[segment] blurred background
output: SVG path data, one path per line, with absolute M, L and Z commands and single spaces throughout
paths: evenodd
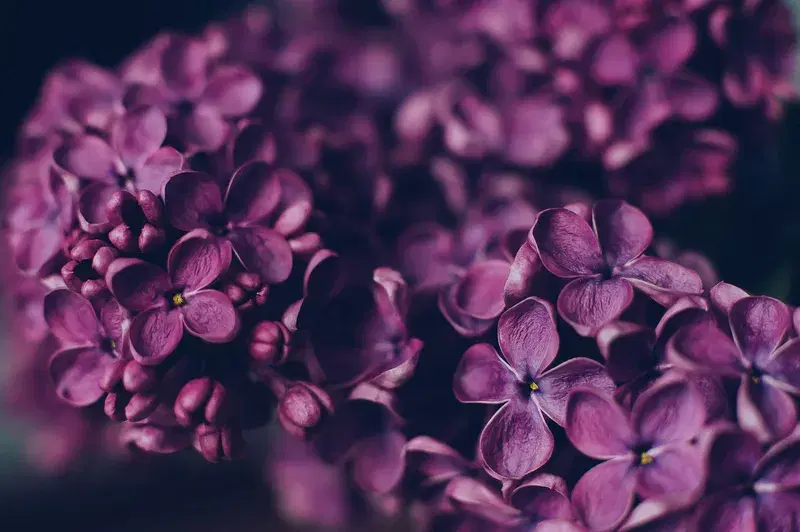
M 0 411 L 0 522 L 5 531 L 59 529 L 90 531 L 176 530 L 209 531 L 286 530 L 271 511 L 269 491 L 263 480 L 264 438 L 250 436 L 252 455 L 247 461 L 212 465 L 191 451 L 177 456 L 148 458 L 146 462 L 114 464 L 89 458 L 69 471 L 50 476 L 29 467 L 23 442 L 24 426 Z M 657 223 L 657 230 L 675 240 L 681 248 L 704 251 L 719 268 L 721 277 L 750 291 L 779 297 L 794 305 L 800 304 L 800 149 L 800 105 L 788 106 L 778 133 L 765 136 L 761 130 L 746 130 L 752 122 L 742 123 L 739 134 L 745 140 L 737 169 L 736 192 L 731 196 L 688 206 L 665 222 Z M 111 66 L 158 31 L 169 29 L 197 31 L 210 20 L 228 17 L 248 3 L 243 0 L 139 0 L 135 2 L 110 2 L 103 0 L 74 0 L 67 2 L 29 0 L 6 3 L 0 10 L 5 45 L 2 53 L 3 75 L 0 151 L 4 159 L 10 156 L 17 126 L 34 101 L 43 77 L 61 58 L 82 56 L 104 66 Z M 384 523 L 367 525 L 371 529 L 388 529 Z M 797 17 L 800 0 L 791 0 Z

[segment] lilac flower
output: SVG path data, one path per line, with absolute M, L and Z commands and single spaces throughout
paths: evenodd
M 697 528 L 711 532 L 720 532 L 730 530 L 790 530 L 797 525 L 797 518 L 800 502 L 797 495 L 800 444 L 796 438 L 789 438 L 773 445 L 766 453 L 762 453 L 759 441 L 752 435 L 730 426 L 716 431 L 709 446 L 708 456 L 709 482 L 708 490 L 710 494 L 701 503 L 698 509 Z
M 106 214 L 110 223 L 116 226 L 109 231 L 108 239 L 117 248 L 128 253 L 151 253 L 157 250 L 166 240 L 166 232 L 164 228 L 164 219 L 163 204 L 160 198 L 152 192 L 147 190 L 140 190 L 135 196 L 127 191 L 118 191 L 111 196 L 106 204 Z
M 289 353 L 289 347 L 290 333 L 286 326 L 280 322 L 266 321 L 262 321 L 255 325 L 252 329 L 248 350 L 255 370 L 262 365 L 278 365 L 285 361 Z
M 72 290 L 81 294 L 85 297 L 90 299 L 106 289 L 106 285 L 104 277 L 110 265 L 119 255 L 118 251 L 101 240 L 91 239 L 79 243 L 70 251 L 69 256 L 71 260 L 62 267 L 61 274 L 65 284 Z
M 106 204 L 113 194 L 120 189 L 147 190 L 158 194 L 167 178 L 183 166 L 183 156 L 172 147 L 162 146 L 167 134 L 167 123 L 163 114 L 155 107 L 143 107 L 126 113 L 113 125 L 108 142 L 99 136 L 81 135 L 69 139 L 55 152 L 54 157 L 57 164 L 74 175 L 91 183 L 82 190 L 78 203 L 81 225 L 84 230 L 93 233 L 107 232 L 112 227 L 106 211 Z
M 138 313 L 130 325 L 130 344 L 133 357 L 143 365 L 159 365 L 175 350 L 182 338 L 184 330 L 210 343 L 227 343 L 236 336 L 239 326 L 239 317 L 227 296 L 215 290 L 206 289 L 226 270 L 231 258 L 229 249 L 217 242 L 216 237 L 199 228 L 187 234 L 176 243 L 170 251 L 167 263 L 168 273 L 153 264 L 137 259 L 119 259 L 112 264 L 106 276 L 106 281 L 112 294 L 125 308 Z
M 635 403 L 630 416 L 608 398 L 592 390 L 580 390 L 572 392 L 567 403 L 565 419 L 568 438 L 580 451 L 588 456 L 605 461 L 591 469 L 579 480 L 573 490 L 572 501 L 581 519 L 593 529 L 607 530 L 618 526 L 629 512 L 636 494 L 645 499 L 673 493 L 694 493 L 698 496 L 705 476 L 700 451 L 688 442 L 696 436 L 704 424 L 706 416 L 701 395 L 690 385 L 679 380 L 663 381 L 644 393 Z
M 668 532 L 674 531 L 683 532 L 695 531 L 693 515 L 694 508 L 690 493 L 687 501 L 687 494 L 675 494 L 656 499 L 647 499 L 636 506 L 620 529 L 627 532 L 639 531 Z
M 789 309 L 782 303 L 771 297 L 743 297 L 731 305 L 728 313 L 731 335 L 729 336 L 712 323 L 707 322 L 684 326 L 677 332 L 668 345 L 668 360 L 687 369 L 740 379 L 737 397 L 737 415 L 740 426 L 756 434 L 760 441 L 768 442 L 788 435 L 797 424 L 797 408 L 790 394 L 800 394 L 800 381 L 796 371 L 800 358 L 800 340 L 784 341 L 792 325 Z
M 174 175 L 164 187 L 164 193 L 167 217 L 173 227 L 185 231 L 202 228 L 218 236 L 220 240 L 231 247 L 239 260 L 245 268 L 258 274 L 266 283 L 275 284 L 285 281 L 291 272 L 292 264 L 292 250 L 280 230 L 303 224 L 307 216 L 298 211 L 308 212 L 310 205 L 305 202 L 297 208 L 290 206 L 298 214 L 279 211 L 282 194 L 281 186 L 287 182 L 289 178 L 300 179 L 292 175 L 286 180 L 277 175 L 288 171 L 273 172 L 266 163 L 258 161 L 243 165 L 234 174 L 224 196 L 212 177 L 199 172 L 184 172 Z M 277 214 L 285 214 L 277 221 L 288 220 L 275 226 L 275 230 L 267 228 L 267 220 Z
M 618 318 L 632 302 L 634 286 L 658 302 L 667 303 L 681 295 L 702 293 L 702 283 L 696 273 L 678 264 L 642 255 L 651 242 L 653 231 L 649 221 L 641 211 L 621 201 L 606 200 L 595 203 L 592 213 L 593 228 L 577 214 L 565 209 L 549 209 L 541 212 L 530 234 L 546 269 L 556 276 L 573 280 L 562 289 L 557 302 L 559 314 L 582 335 L 592 335 L 602 326 Z
M 59 397 L 76 406 L 87 406 L 99 400 L 104 394 L 101 383 L 108 373 L 113 371 L 122 357 L 123 336 L 127 327 L 127 318 L 124 312 L 113 299 L 103 301 L 97 313 L 87 299 L 69 290 L 56 290 L 46 296 L 44 312 L 45 318 L 54 335 L 64 343 L 64 347 L 55 353 L 50 362 L 49 371 Z
M 287 386 L 280 400 L 278 407 L 278 420 L 287 432 L 297 437 L 304 437 L 312 430 L 318 427 L 333 411 L 333 402 L 329 395 L 322 389 L 310 383 L 296 382 Z
M 570 522 L 575 520 L 572 505 L 568 497 L 566 482 L 562 478 L 546 473 L 540 473 L 519 484 L 510 493 L 508 499 L 511 505 L 520 510 L 525 526 L 538 530 L 537 526 L 544 522 L 555 520 Z
M 498 341 L 505 360 L 489 344 L 477 344 L 466 352 L 459 365 L 453 380 L 454 393 L 460 401 L 503 405 L 484 427 L 479 440 L 479 450 L 482 461 L 490 473 L 500 478 L 519 479 L 543 466 L 551 456 L 554 448 L 554 439 L 543 414 L 560 425 L 564 425 L 567 394 L 576 386 L 589 386 L 605 393 L 612 393 L 614 386 L 601 364 L 585 358 L 575 358 L 547 371 L 558 353 L 559 341 L 551 308 L 545 301 L 529 297 L 505 312 L 500 318 L 498 325 Z

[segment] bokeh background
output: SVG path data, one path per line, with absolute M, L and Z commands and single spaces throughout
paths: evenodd
M 94 531 L 217 531 L 292 530 L 277 519 L 271 509 L 269 489 L 263 483 L 264 438 L 250 437 L 252 454 L 249 460 L 212 466 L 193 453 L 178 456 L 150 458 L 144 462 L 113 464 L 90 457 L 71 471 L 50 477 L 28 466 L 22 436 L 26 427 L 0 410 L 0 528 L 7 531 L 71 530 Z M 730 124 L 745 141 L 736 168 L 736 187 L 734 195 L 685 207 L 667 222 L 656 223 L 657 230 L 675 240 L 681 248 L 701 250 L 715 262 L 723 279 L 754 292 L 776 296 L 794 305 L 800 304 L 800 105 L 788 105 L 779 130 L 766 132 L 744 120 L 741 125 Z M 57 61 L 77 55 L 107 67 L 112 65 L 156 32 L 166 29 L 196 31 L 211 19 L 225 18 L 250 3 L 243 0 L 138 0 L 134 2 L 110 2 L 106 0 L 74 0 L 67 2 L 29 0 L 24 2 L 6 2 L 0 9 L 0 32 L 5 43 L 0 54 L 3 76 L 0 123 L 0 162 L 10 155 L 17 126 L 34 101 L 43 76 Z M 11 352 L 1 342 L 0 376 Z M 366 523 L 365 529 L 389 530 L 388 523 Z M 796 20 L 800 25 L 800 0 L 792 0 Z M 393 523 L 391 528 L 404 529 L 403 523 Z M 356 4 L 366 0 L 347 0 Z

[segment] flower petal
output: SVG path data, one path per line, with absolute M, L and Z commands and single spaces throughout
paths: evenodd
M 574 328 L 578 334 L 585 336 L 593 335 L 602 327 L 617 319 L 628 307 L 633 299 L 633 290 L 631 284 L 625 279 L 618 279 L 614 278 L 607 280 L 593 277 L 574 279 L 562 289 L 557 301 L 557 306 L 560 316 Z
M 631 457 L 613 459 L 595 466 L 582 476 L 573 489 L 572 498 L 573 505 L 581 520 L 588 525 L 591 530 L 613 530 L 625 519 L 633 504 L 634 492 L 636 485 L 636 470 Z
M 161 194 L 164 186 L 171 176 L 182 169 L 184 164 L 184 156 L 174 148 L 165 146 L 158 149 L 139 166 L 135 170 L 135 182 L 137 190 L 148 190 L 156 194 Z
M 94 347 L 78 347 L 58 351 L 50 361 L 49 368 L 50 376 L 55 386 L 55 391 L 60 398 L 74 406 L 81 407 L 91 405 L 101 398 L 105 392 L 100 388 L 99 383 L 101 379 L 115 361 L 113 357 Z
M 223 65 L 216 68 L 210 77 L 202 98 L 203 102 L 216 108 L 224 117 L 234 117 L 244 115 L 253 109 L 260 99 L 262 92 L 262 82 L 252 71 L 241 65 Z
M 756 384 L 749 375 L 743 375 L 737 396 L 737 415 L 739 426 L 755 435 L 763 443 L 771 442 L 789 435 L 797 424 L 797 408 L 793 399 L 785 392 L 770 384 L 763 378 Z
M 453 380 L 453 390 L 456 397 L 460 402 L 493 403 L 502 403 L 513 397 L 522 384 L 512 368 L 504 361 L 490 344 L 475 344 L 465 352 L 456 370 Z
M 145 107 L 127 111 L 119 121 L 115 124 L 111 133 L 111 143 L 127 168 L 139 167 L 142 162 L 155 153 L 163 143 L 167 133 L 167 122 L 163 113 L 157 107 Z
M 264 161 L 253 161 L 243 165 L 236 170 L 232 177 L 225 196 L 225 213 L 230 221 L 238 223 L 255 223 L 261 221 L 274 211 L 281 198 L 280 181 L 273 175 L 271 166 Z
M 773 445 L 765 454 L 756 466 L 755 476 L 756 480 L 755 488 L 761 494 L 773 490 L 777 485 L 782 490 L 795 489 L 800 487 L 800 440 L 793 435 Z
M 712 433 L 707 452 L 707 459 L 709 475 L 707 489 L 708 493 L 724 490 L 731 486 L 735 486 L 750 482 L 757 465 L 762 456 L 761 446 L 756 438 L 751 434 L 732 426 L 725 426 Z
M 783 345 L 767 360 L 760 364 L 761 369 L 767 374 L 772 384 L 786 391 L 795 395 L 800 395 L 800 339 L 793 339 Z
M 705 477 L 703 455 L 697 447 L 689 444 L 679 443 L 673 443 L 650 451 L 653 461 L 649 464 L 640 466 L 637 490 L 637 494 L 643 499 L 649 499 L 674 494 L 680 495 L 696 493 L 702 488 Z
M 563 494 L 547 487 L 535 485 L 524 485 L 515 489 L 512 493 L 509 501 L 514 507 L 519 509 L 527 520 L 532 523 L 537 523 L 544 520 L 555 519 L 573 520 L 574 516 L 570 500 Z
M 627 455 L 636 438 L 635 434 L 631 428 L 627 415 L 613 400 L 601 392 L 589 389 L 579 389 L 571 393 L 567 401 L 565 420 L 565 425 L 567 436 L 576 448 L 585 455 L 598 459 L 604 459 Z
M 47 225 L 29 230 L 11 236 L 11 241 L 13 252 L 14 263 L 22 272 L 35 273 L 44 267 L 60 250 L 64 237 L 62 232 L 56 227 Z
M 180 311 L 155 308 L 139 313 L 132 321 L 129 332 L 131 351 L 135 360 L 144 365 L 157 365 L 164 361 L 177 347 L 183 336 L 183 324 Z
M 84 297 L 69 290 L 59 289 L 47 294 L 44 299 L 44 318 L 53 334 L 64 342 L 75 344 L 96 343 L 102 336 L 102 327 L 90 302 Z
M 653 229 L 647 217 L 643 212 L 627 203 L 619 200 L 602 200 L 595 204 L 593 210 L 593 224 L 606 262 L 610 267 L 620 266 L 640 256 L 651 243 L 653 236 Z
M 187 231 L 200 227 L 208 228 L 208 217 L 221 214 L 223 210 L 222 196 L 218 185 L 211 176 L 200 172 L 186 171 L 173 175 L 167 182 L 164 187 L 165 208 L 169 222 L 177 229 Z
M 710 299 L 715 308 L 726 316 L 729 315 L 731 307 L 739 300 L 749 296 L 749 294 L 740 288 L 725 282 L 719 282 L 709 290 Z
M 210 56 L 210 51 L 207 43 L 198 38 L 179 36 L 171 36 L 169 43 L 162 51 L 160 55 L 160 71 L 166 85 L 181 96 L 190 100 L 198 96 L 206 82 L 206 73 Z
M 519 248 L 515 256 L 511 265 L 504 289 L 504 300 L 508 307 L 519 302 L 526 297 L 533 294 L 537 284 L 535 281 L 539 278 L 537 274 L 544 271 L 542 263 L 537 252 L 529 241 L 525 241 Z
M 201 290 L 187 297 L 186 305 L 182 308 L 185 326 L 188 332 L 210 343 L 226 343 L 231 341 L 239 331 L 239 316 L 227 295 L 215 290 Z
M 402 477 L 405 465 L 404 446 L 406 442 L 405 438 L 401 433 L 394 431 L 387 431 L 360 442 L 356 447 L 353 460 L 353 480 L 362 489 L 368 492 L 383 494 L 387 493 L 396 486 Z
M 470 516 L 480 516 L 496 527 L 508 526 L 519 523 L 519 511 L 505 503 L 496 490 L 492 489 L 483 482 L 477 479 L 464 476 L 453 478 L 445 487 L 445 495 L 454 502 L 458 509 Z M 482 530 L 485 528 L 477 528 L 474 530 Z
M 239 227 L 232 231 L 229 237 L 232 243 L 236 255 L 246 269 L 260 275 L 264 283 L 275 284 L 285 281 L 290 275 L 293 262 L 292 251 L 287 241 L 279 233 L 263 227 L 254 226 L 250 227 Z
M 102 182 L 87 185 L 81 192 L 78 202 L 78 209 L 79 221 L 82 229 L 89 233 L 107 233 L 113 226 L 109 220 L 107 212 L 107 205 L 110 198 L 119 191 L 119 187 Z
M 551 306 L 546 302 L 537 298 L 530 297 L 522 301 L 502 314 L 498 322 L 498 342 L 502 353 L 520 377 L 535 377 L 551 364 L 558 352 L 559 344 L 559 339 Z
M 117 166 L 117 157 L 114 151 L 105 141 L 98 137 L 90 135 L 74 137 L 64 143 L 53 155 L 55 162 L 64 169 L 81 178 L 107 182 L 111 182 L 115 180 Z
M 153 264 L 136 259 L 117 259 L 111 264 L 106 275 L 106 282 L 114 297 L 127 309 L 137 311 L 145 310 L 159 304 L 163 301 L 165 293 L 171 289 L 173 285 L 167 273 Z
M 532 396 L 544 413 L 559 425 L 564 426 L 566 421 L 566 410 L 569 393 L 573 390 L 579 388 L 590 388 L 610 396 L 615 391 L 615 386 L 602 364 L 587 358 L 578 357 L 567 361 L 541 375 L 536 381 L 540 389 L 532 394 Z
M 688 60 L 694 51 L 696 42 L 695 29 L 688 19 L 679 19 L 667 24 L 661 29 L 651 35 L 643 51 L 646 61 L 661 73 L 669 75 L 681 68 Z
M 184 292 L 192 292 L 207 287 L 220 277 L 227 269 L 231 260 L 230 246 L 222 242 L 216 237 L 204 229 L 195 229 L 176 242 L 169 253 L 167 261 L 167 268 L 175 288 Z
M 479 319 L 492 319 L 500 315 L 504 307 L 503 290 L 509 271 L 509 263 L 499 260 L 487 260 L 475 264 L 469 268 L 461 281 L 457 283 L 457 287 L 454 294 L 457 307 L 470 316 Z
M 759 364 L 765 362 L 782 342 L 791 326 L 791 315 L 786 305 L 776 299 L 764 296 L 742 298 L 730 307 L 729 317 L 731 330 L 733 337 L 743 356 L 748 360 Z
M 652 257 L 643 256 L 621 267 L 617 268 L 615 274 L 628 280 L 639 290 L 643 292 L 661 304 L 667 306 L 674 302 L 678 297 L 689 294 L 701 294 L 703 290 L 702 281 L 697 273 L 690 269 L 672 262 Z
M 729 532 L 734 530 L 738 532 L 757 532 L 756 519 L 756 503 L 752 497 L 739 497 L 737 493 L 725 494 L 704 500 L 698 510 L 697 523 L 697 530 L 702 530 L 708 532 Z
M 601 272 L 604 266 L 602 254 L 597 238 L 589 225 L 583 218 L 571 211 L 561 208 L 544 210 L 540 213 L 531 231 L 531 235 L 545 267 L 554 275 L 567 278 L 577 277 Z
M 200 105 L 195 107 L 188 116 L 184 117 L 181 123 L 181 128 L 184 142 L 193 148 L 203 151 L 215 151 L 222 146 L 228 134 L 230 127 L 218 110 L 208 105 Z
M 633 406 L 631 419 L 634 428 L 642 439 L 654 445 L 658 445 L 673 441 L 682 442 L 694 437 L 704 425 L 707 416 L 703 395 L 691 384 L 684 380 L 662 381 L 642 394 Z
M 483 429 L 479 439 L 479 447 L 481 459 L 490 474 L 502 478 L 519 479 L 543 466 L 549 459 L 554 449 L 554 438 L 541 413 L 533 402 L 515 398 L 499 409 Z
M 686 120 L 694 122 L 701 122 L 712 116 L 718 105 L 718 96 L 716 87 L 702 78 L 698 76 L 684 72 L 680 72 L 668 79 L 666 88 L 671 107 L 675 114 Z
M 681 328 L 669 341 L 667 347 L 667 359 L 678 366 L 691 370 L 701 370 L 727 376 L 738 377 L 745 369 L 738 349 L 731 339 L 726 335 L 713 323 L 704 321 L 687 325 Z
M 636 82 L 639 60 L 638 55 L 631 42 L 619 32 L 600 43 L 592 60 L 591 71 L 593 79 L 602 85 L 608 86 L 619 85 L 630 85 Z
M 509 106 L 505 114 L 506 138 L 506 159 L 511 163 L 525 166 L 542 167 L 551 165 L 563 155 L 569 147 L 571 139 L 570 132 L 566 125 L 564 108 L 549 97 L 533 97 L 518 101 Z
M 779 492 L 764 494 L 760 494 L 758 503 L 757 512 L 758 530 L 771 531 L 785 531 L 798 530 L 800 527 L 800 494 L 793 492 Z
M 606 360 L 606 366 L 609 376 L 617 383 L 625 383 L 636 379 L 656 367 L 659 358 L 654 349 L 656 338 L 655 332 L 651 329 L 628 322 L 616 322 L 606 326 L 598 332 L 596 339 L 601 353 Z

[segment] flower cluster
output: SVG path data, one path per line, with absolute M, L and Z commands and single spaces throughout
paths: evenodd
M 655 237 L 649 216 L 664 216 L 687 201 L 727 192 L 737 139 L 729 117 L 744 113 L 769 123 L 787 94 L 795 41 L 787 9 L 779 0 L 731 1 L 480 0 L 467 2 L 371 0 L 354 9 L 343 2 L 281 2 L 274 12 L 256 7 L 194 35 L 159 34 L 112 71 L 79 60 L 60 64 L 46 80 L 36 106 L 22 126 L 16 158 L 8 168 L 4 228 L 11 317 L 20 338 L 13 362 L 17 381 L 3 395 L 21 414 L 41 421 L 30 446 L 46 465 L 70 464 L 91 446 L 170 454 L 192 447 L 211 463 L 244 454 L 246 431 L 270 427 L 266 475 L 285 517 L 318 525 L 347 526 L 366 516 L 408 514 L 426 530 L 794 530 L 797 525 L 800 454 L 797 396 L 800 392 L 800 310 L 724 283 L 706 257 Z

